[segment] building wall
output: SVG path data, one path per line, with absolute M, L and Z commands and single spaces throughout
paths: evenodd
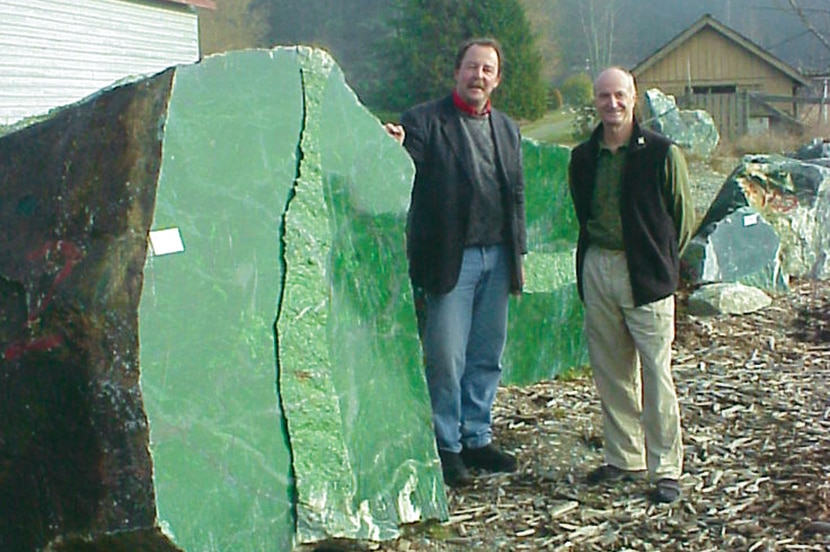
M 793 83 L 789 78 L 762 58 L 739 46 L 716 31 L 708 27 L 703 29 L 675 50 L 646 70 L 637 77 L 639 87 L 643 89 L 658 87 L 665 93 L 681 96 L 690 82 L 694 86 L 733 85 L 743 90 L 762 91 L 768 94 L 791 95 Z
M 154 74 L 172 65 L 196 62 L 199 58 L 197 13 L 190 6 L 152 0 L 0 0 L 0 124 L 10 124 L 28 116 L 46 113 L 52 108 L 77 101 L 126 77 Z

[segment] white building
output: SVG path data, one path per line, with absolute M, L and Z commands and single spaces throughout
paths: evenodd
M 0 125 L 12 124 L 28 116 L 43 114 L 55 107 L 75 102 L 128 76 L 153 74 L 173 65 L 200 60 L 197 8 L 216 9 L 213 0 L 0 0 Z

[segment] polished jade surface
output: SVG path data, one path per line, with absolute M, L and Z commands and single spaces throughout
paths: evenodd
M 249 51 L 243 55 L 221 55 L 177 69 L 169 103 L 151 242 L 164 230 L 177 231 L 182 246 L 165 255 L 160 245 L 147 256 L 140 309 L 141 383 L 150 429 L 150 440 L 159 523 L 184 550 L 290 550 L 294 532 L 291 456 L 278 396 L 275 329 L 284 270 L 281 254 L 281 216 L 290 198 L 298 164 L 297 143 L 303 131 L 303 90 L 294 52 Z
M 587 366 L 588 360 L 583 331 L 583 309 L 577 293 L 575 271 L 575 249 L 578 231 L 578 225 L 568 190 L 567 173 L 570 150 L 564 146 L 524 139 L 523 146 L 528 244 L 528 253 L 525 258 L 525 290 L 521 296 L 512 298 L 509 307 L 508 338 L 504 355 L 503 384 L 529 384 L 550 379 L 569 370 Z

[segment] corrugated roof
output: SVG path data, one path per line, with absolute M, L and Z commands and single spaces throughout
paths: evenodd
M 739 33 L 723 24 L 707 13 L 691 26 L 682 32 L 651 55 L 639 63 L 632 69 L 632 73 L 636 76 L 663 59 L 682 44 L 705 28 L 708 27 L 762 59 L 795 81 L 804 86 L 809 85 L 809 80 L 797 70 Z

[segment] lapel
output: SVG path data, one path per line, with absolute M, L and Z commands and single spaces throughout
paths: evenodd
M 459 159 L 469 182 L 472 182 L 475 177 L 475 168 L 473 164 L 472 152 L 461 122 L 461 115 L 455 107 L 452 100 L 452 95 L 443 104 L 441 129 L 444 136 L 449 153 Z
M 515 149 L 512 144 L 513 136 L 507 117 L 500 112 L 496 111 L 492 111 L 490 117 L 499 174 L 502 183 L 506 186 L 511 187 L 511 181 L 507 176 L 506 167 L 515 166 L 514 159 L 511 158 Z

